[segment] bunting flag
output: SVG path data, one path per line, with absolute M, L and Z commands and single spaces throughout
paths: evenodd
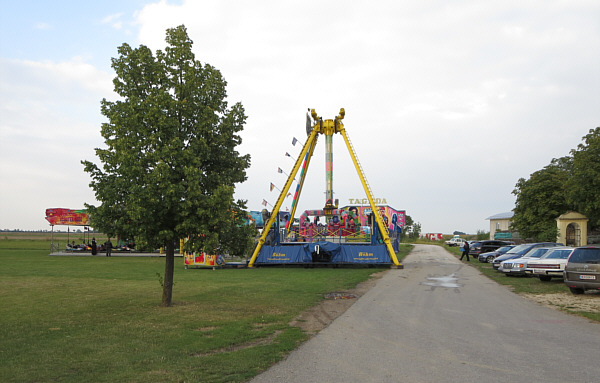
M 278 168 L 278 173 L 283 173 L 283 170 L 280 168 Z
M 262 204 L 262 205 L 267 206 L 267 201 L 263 199 Z
M 295 146 L 295 144 L 299 141 L 294 137 L 293 136 L 292 145 Z
M 274 188 L 276 186 L 272 183 L 270 183 L 270 190 L 271 192 Z

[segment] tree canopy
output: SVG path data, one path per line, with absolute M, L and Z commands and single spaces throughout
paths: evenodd
M 82 161 L 92 180 L 91 185 L 101 206 L 88 205 L 93 226 L 109 235 L 133 236 L 155 247 L 165 246 L 167 256 L 164 281 L 163 305 L 170 306 L 175 244 L 182 238 L 189 238 L 188 247 L 210 253 L 240 250 L 248 241 L 249 228 L 243 226 L 245 201 L 233 201 L 234 185 L 246 180 L 246 171 L 250 163 L 250 155 L 241 155 L 236 151 L 246 118 L 243 106 L 239 102 L 229 108 L 226 99 L 226 83 L 218 69 L 196 60 L 184 25 L 166 31 L 166 46 L 165 51 L 157 50 L 155 55 L 144 45 L 134 49 L 125 43 L 118 48 L 119 57 L 112 59 L 112 67 L 115 71 L 114 90 L 120 98 L 116 101 L 101 100 L 101 113 L 109 120 L 100 127 L 107 148 L 95 149 L 102 168 L 90 161 Z M 233 244 L 231 238 L 238 239 Z
M 573 210 L 585 215 L 590 219 L 590 227 L 600 226 L 600 128 L 590 129 L 589 134 L 583 137 L 584 142 L 570 152 L 571 156 L 554 159 L 544 168 L 531 174 L 528 179 L 519 179 L 512 193 L 517 197 L 511 226 L 518 231 L 523 238 L 528 238 L 538 241 L 555 241 L 557 236 L 557 228 L 555 219 L 568 211 Z
M 587 216 L 590 220 L 590 224 L 594 226 L 600 226 L 600 126 L 595 129 L 591 129 L 587 135 L 583 137 L 583 143 L 579 144 L 577 148 L 571 151 L 571 155 L 573 159 L 573 171 L 568 183 L 569 195 L 569 200 L 577 211 Z

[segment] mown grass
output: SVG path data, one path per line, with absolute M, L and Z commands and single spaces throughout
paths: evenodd
M 554 278 L 548 282 L 540 281 L 538 277 L 518 276 L 507 276 L 502 272 L 493 269 L 492 265 L 488 263 L 482 263 L 477 260 L 477 257 L 471 257 L 470 265 L 478 269 L 484 275 L 502 285 L 510 286 L 515 293 L 522 294 L 552 294 L 563 293 L 570 294 L 569 290 L 560 278 Z M 581 311 L 575 308 L 565 306 L 560 308 L 564 311 L 591 319 L 600 322 L 600 313 L 596 312 L 591 312 Z M 449 251 L 459 258 L 461 254 L 460 248 L 443 246 Z
M 211 270 L 201 269 L 184 270 L 183 261 L 175 270 L 174 307 L 159 308 L 162 291 L 159 280 L 164 270 L 164 258 L 90 257 L 63 257 L 49 256 L 49 242 L 45 240 L 18 239 L 0 239 L 0 381 L 5 382 L 241 382 L 249 379 L 282 358 L 306 339 L 306 335 L 288 323 L 302 311 L 322 300 L 324 293 L 349 289 L 382 269 L 372 268 L 272 268 Z M 403 247 L 404 255 L 410 247 Z

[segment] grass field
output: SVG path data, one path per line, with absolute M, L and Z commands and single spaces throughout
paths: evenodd
M 288 323 L 302 311 L 322 300 L 324 293 L 349 289 L 382 269 L 372 268 L 274 268 L 210 270 L 202 269 L 184 270 L 183 261 L 175 270 L 173 295 L 174 307 L 159 308 L 162 290 L 160 280 L 164 271 L 164 258 L 92 257 L 48 257 L 50 246 L 49 233 L 40 234 L 37 239 L 0 233 L 0 382 L 239 382 L 247 380 L 279 360 L 305 340 L 306 335 Z M 408 246 L 404 248 L 404 255 L 410 250 Z

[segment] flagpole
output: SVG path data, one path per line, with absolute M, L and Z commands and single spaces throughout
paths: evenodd
M 297 137 L 293 137 L 292 144 L 294 147 L 296 143 L 300 143 L 303 147 L 304 145 L 304 143 L 303 143 L 297 139 L 295 138 Z
M 297 161 L 297 159 L 293 157 L 288 153 L 290 152 L 286 152 L 285 155 L 286 156 L 291 158 L 295 161 Z
M 288 178 L 289 176 L 289 174 L 284 171 L 279 167 L 278 168 L 278 173 L 285 174 Z M 294 181 L 298 182 L 295 178 L 294 176 Z

